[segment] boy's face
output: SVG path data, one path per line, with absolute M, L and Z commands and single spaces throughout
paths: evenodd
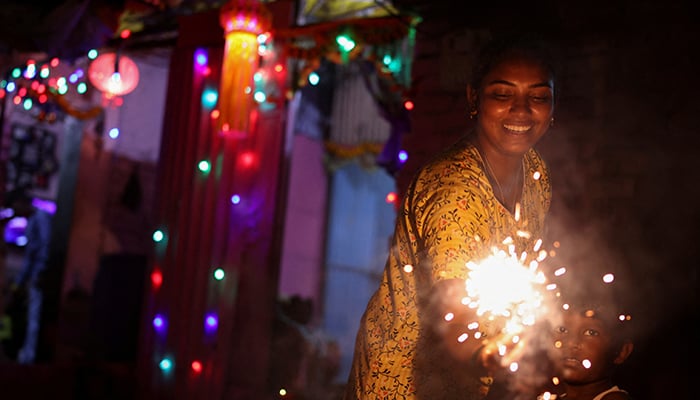
M 554 362 L 561 379 L 570 384 L 581 384 L 593 382 L 609 378 L 615 365 L 623 362 L 626 356 L 620 358 L 619 349 L 610 328 L 601 320 L 595 316 L 593 311 L 566 311 L 563 316 L 562 323 L 555 327 L 554 334 L 555 343 Z

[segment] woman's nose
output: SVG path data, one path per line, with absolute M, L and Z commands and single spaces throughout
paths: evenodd
M 511 105 L 511 112 L 516 113 L 525 113 L 530 114 L 531 110 L 529 99 L 525 96 L 515 96 Z

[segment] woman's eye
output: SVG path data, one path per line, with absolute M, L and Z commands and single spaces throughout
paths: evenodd
M 565 327 L 561 326 L 557 328 L 556 327 L 556 332 L 559 333 L 566 333 L 567 331 L 567 329 Z
M 585 335 L 592 336 L 598 336 L 599 332 L 593 329 L 587 329 L 584 333 Z
M 491 96 L 495 99 L 498 100 L 506 100 L 510 98 L 510 95 L 505 93 L 495 93 Z
M 549 102 L 550 97 L 548 96 L 533 96 L 531 97 L 534 102 L 540 103 L 544 103 Z

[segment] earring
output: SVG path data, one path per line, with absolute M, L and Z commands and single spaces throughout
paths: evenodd
M 478 110 L 476 108 L 472 108 L 469 112 L 469 117 L 470 119 L 474 119 L 477 115 L 478 114 Z
M 554 127 L 555 123 L 555 118 L 553 117 L 551 117 L 550 122 L 550 127 Z

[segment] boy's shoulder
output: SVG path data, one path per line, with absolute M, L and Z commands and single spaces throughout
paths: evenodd
M 614 391 L 608 393 L 601 398 L 601 400 L 631 400 L 630 396 L 627 392 L 623 391 Z

